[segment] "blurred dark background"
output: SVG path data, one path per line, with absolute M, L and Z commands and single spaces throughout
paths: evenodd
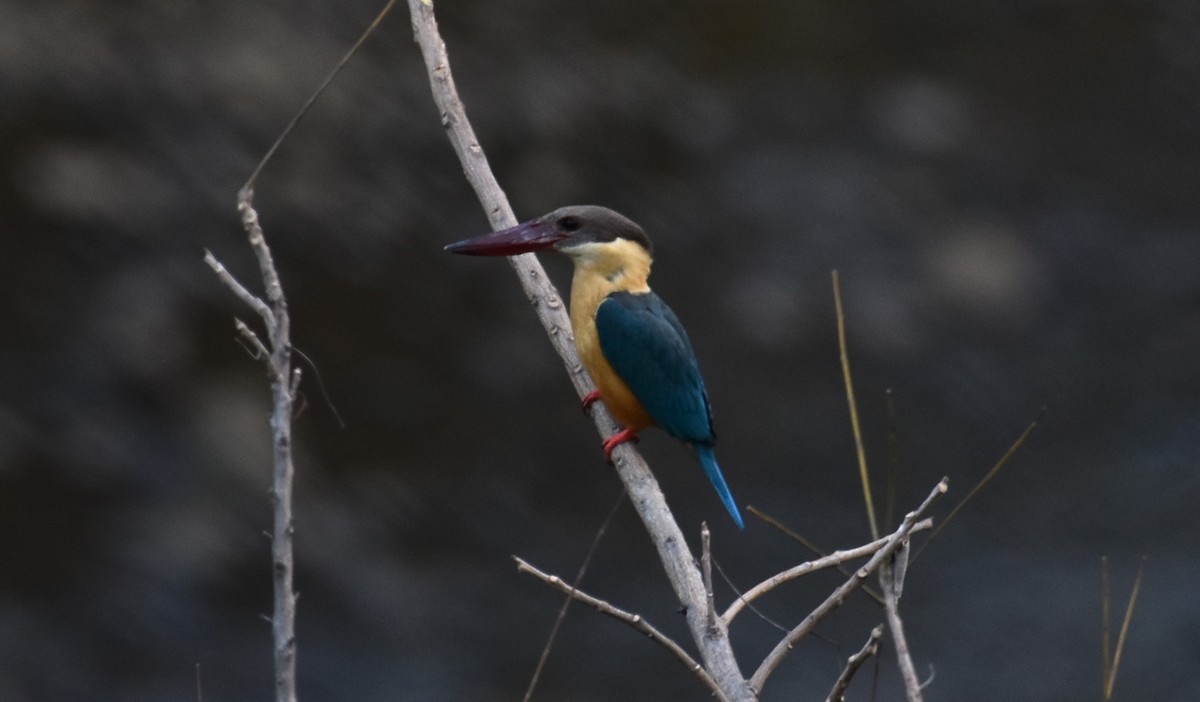
M 456 76 L 484 148 L 521 219 L 567 204 L 606 204 L 642 223 L 658 246 L 654 285 L 688 325 L 714 401 L 722 465 L 738 500 L 769 512 L 829 549 L 868 539 L 837 354 L 829 271 L 840 270 L 868 453 L 879 476 L 888 462 L 885 390 L 894 391 L 899 511 L 914 506 L 943 474 L 952 478 L 942 517 L 1045 406 L 1042 424 L 1009 467 L 911 568 L 903 608 L 928 700 L 1093 700 L 1101 698 L 1101 555 L 1111 556 L 1114 610 L 1120 613 L 1142 556 L 1148 566 L 1117 681 L 1117 699 L 1200 699 L 1200 203 L 1200 5 L 1186 0 L 638 2 L 439 3 Z M 251 317 L 201 262 L 208 247 L 248 284 L 257 274 L 234 208 L 236 191 L 294 111 L 381 6 L 380 1 L 128 2 L 0 0 L 0 700 L 196 700 L 197 663 L 205 700 L 263 700 L 271 695 L 270 612 L 268 391 L 262 368 L 239 344 L 232 317 Z M 513 568 L 511 554 L 570 576 L 620 489 L 592 429 L 506 264 L 444 255 L 441 245 L 488 229 L 441 130 L 402 6 L 326 93 L 262 175 L 257 202 L 292 305 L 294 341 L 318 369 L 343 429 L 308 367 L 296 430 L 300 696 L 308 700 L 519 700 L 561 598 Z M 582 606 L 569 615 L 539 700 L 704 699 L 705 691 L 665 651 Z M 806 558 L 806 553 L 757 520 L 737 534 L 699 469 L 673 441 L 651 431 L 641 443 L 687 533 L 712 523 L 717 559 L 739 588 Z M 603 542 L 584 587 L 684 637 L 669 588 L 628 504 Z M 883 612 L 861 594 L 844 604 L 771 678 L 764 700 L 820 699 Z M 764 615 L 792 626 L 840 581 L 826 572 L 761 602 Z M 731 631 L 748 673 L 780 634 L 748 612 Z M 900 699 L 892 652 L 884 652 L 877 700 Z M 544 260 L 566 292 L 568 264 Z M 870 699 L 869 673 L 852 698 Z

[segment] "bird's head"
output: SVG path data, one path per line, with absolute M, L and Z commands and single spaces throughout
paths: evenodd
M 486 256 L 508 256 L 548 249 L 553 249 L 575 258 L 588 250 L 607 244 L 628 242 L 644 249 L 647 259 L 652 252 L 652 244 L 640 226 L 615 211 L 600 206 L 568 206 L 510 228 L 448 245 L 445 250 L 455 253 Z

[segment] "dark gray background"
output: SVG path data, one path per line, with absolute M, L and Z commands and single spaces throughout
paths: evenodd
M 911 569 L 904 605 L 919 670 L 936 672 L 927 700 L 1094 700 L 1100 698 L 1100 555 L 1110 555 L 1118 610 L 1145 555 L 1147 576 L 1120 669 L 1118 699 L 1200 699 L 1200 471 L 1200 224 L 1200 5 L 1185 1 L 565 2 L 442 3 L 439 10 L 459 83 L 483 144 L 520 218 L 572 203 L 606 204 L 642 223 L 658 245 L 654 285 L 688 326 L 714 401 L 721 462 L 738 502 L 759 506 L 830 549 L 868 538 L 837 357 L 829 270 L 840 269 L 869 456 L 880 475 L 887 461 L 884 389 L 894 388 L 902 510 L 916 503 L 943 474 L 952 476 L 943 516 L 1045 405 L 1045 418 L 1025 450 Z M 286 121 L 381 5 L 372 2 L 0 2 L 0 700 L 191 700 L 199 662 L 205 700 L 266 700 L 271 690 L 269 613 L 267 391 L 262 370 L 238 344 L 231 317 L 250 317 L 200 261 L 207 246 L 247 282 L 256 272 L 234 210 L 235 192 Z M 440 246 L 488 229 L 444 138 L 402 7 L 331 88 L 262 176 L 258 204 L 293 306 L 295 344 L 314 361 L 347 427 L 340 428 L 308 370 L 296 429 L 300 695 L 303 700 L 518 700 L 560 599 L 512 567 L 511 553 L 571 575 L 620 488 L 548 344 L 503 261 L 452 258 Z M 659 647 L 582 607 L 568 618 L 540 700 L 702 699 L 705 691 Z M 803 552 L 757 520 L 737 534 L 699 469 L 673 441 L 651 431 L 641 443 L 689 535 L 708 519 L 722 567 L 741 588 L 804 558 Z M 683 636 L 671 593 L 628 505 L 602 544 L 585 587 Z M 816 699 L 882 613 L 856 595 L 793 654 L 769 683 L 764 700 Z M 790 626 L 839 581 L 825 573 L 762 602 L 763 613 Z M 780 634 L 748 613 L 731 632 L 748 672 Z M 877 700 L 899 699 L 892 655 L 884 653 Z M 551 274 L 566 286 L 567 263 L 546 259 Z

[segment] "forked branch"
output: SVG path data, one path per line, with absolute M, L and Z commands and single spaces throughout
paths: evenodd
M 899 529 L 888 537 L 884 546 L 874 553 L 871 559 L 859 569 L 784 637 L 767 656 L 750 679 L 753 690 L 761 690 L 766 680 L 800 639 L 809 633 L 822 618 L 842 603 L 851 592 L 862 584 L 864 580 L 884 564 L 898 548 L 905 544 L 917 525 L 919 517 L 927 510 L 934 500 L 948 490 L 948 478 L 943 478 L 917 509 L 906 515 Z
M 264 344 L 255 332 L 240 320 L 236 320 L 236 328 L 267 367 L 272 391 L 273 477 L 271 494 L 274 516 L 271 538 L 274 604 L 271 620 L 274 646 L 276 702 L 296 702 L 295 671 L 296 643 L 294 630 L 296 596 L 293 589 L 293 543 L 292 486 L 294 471 L 291 450 L 291 421 L 300 371 L 291 367 L 290 321 L 284 292 L 255 210 L 252 205 L 252 188 L 246 185 L 239 194 L 238 207 L 250 245 L 257 259 L 265 291 L 266 301 L 250 292 L 207 250 L 204 259 L 221 281 L 241 300 L 255 311 L 263 321 L 269 344 Z

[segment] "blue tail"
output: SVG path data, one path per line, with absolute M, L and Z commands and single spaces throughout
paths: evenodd
M 726 508 L 739 528 L 744 528 L 743 520 L 716 461 L 712 444 L 695 443 L 693 447 L 700 462 Z

